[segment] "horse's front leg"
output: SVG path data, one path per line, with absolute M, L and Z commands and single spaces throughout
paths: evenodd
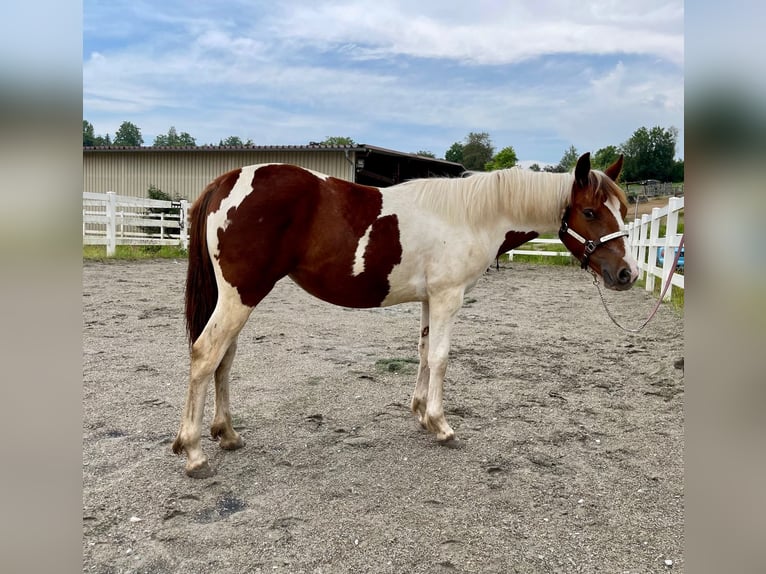
M 438 441 L 445 442 L 454 439 L 455 433 L 446 420 L 443 407 L 443 386 L 447 365 L 450 343 L 450 339 L 455 317 L 462 304 L 464 292 L 464 288 L 455 288 L 438 294 L 430 298 L 428 363 L 429 377 L 424 425 L 429 431 L 435 433 Z
M 418 347 L 419 363 L 416 385 L 411 402 L 411 411 L 417 416 L 420 423 L 425 429 L 426 423 L 425 419 L 427 403 L 427 396 L 429 385 L 430 370 L 428 366 L 429 340 L 430 321 L 429 316 L 429 305 L 427 301 L 421 303 L 421 312 L 420 331 Z

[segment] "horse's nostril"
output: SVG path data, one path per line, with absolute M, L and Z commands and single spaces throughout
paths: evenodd
M 618 279 L 621 284 L 626 284 L 631 282 L 632 276 L 631 272 L 628 268 L 624 268 L 619 271 L 618 275 Z

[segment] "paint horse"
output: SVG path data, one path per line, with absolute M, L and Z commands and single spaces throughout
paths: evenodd
M 179 431 L 172 447 L 175 454 L 186 453 L 186 474 L 197 478 L 213 474 L 200 444 L 206 390 L 211 376 L 215 381 L 215 412 L 210 431 L 223 449 L 238 449 L 245 444 L 233 427 L 229 406 L 229 374 L 236 351 L 238 335 L 251 313 L 280 279 L 288 276 L 310 294 L 335 305 L 358 308 L 381 307 L 407 302 L 421 302 L 418 375 L 410 407 L 422 426 L 443 443 L 456 437 L 443 411 L 443 386 L 453 324 L 466 292 L 474 286 L 496 256 L 544 232 L 557 229 L 565 246 L 586 266 L 601 276 L 606 287 L 618 290 L 629 289 L 638 276 L 636 263 L 630 254 L 622 221 L 627 210 L 626 196 L 615 183 L 622 166 L 622 157 L 603 172 L 591 170 L 589 153 L 580 157 L 572 173 L 540 173 L 515 168 L 474 175 L 468 178 L 414 180 L 383 189 L 359 185 L 291 165 L 268 164 L 245 167 L 225 173 L 212 182 L 192 207 L 185 313 L 191 349 L 190 382 Z

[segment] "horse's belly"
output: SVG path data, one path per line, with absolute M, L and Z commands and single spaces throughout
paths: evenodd
M 326 269 L 319 273 L 308 273 L 299 269 L 289 275 L 292 280 L 310 294 L 326 302 L 341 306 L 356 308 L 367 308 L 384 306 L 408 300 L 405 293 L 397 293 L 398 300 L 393 302 L 386 302 L 392 292 L 388 276 L 377 276 L 371 272 L 363 272 L 359 274 L 331 272 Z

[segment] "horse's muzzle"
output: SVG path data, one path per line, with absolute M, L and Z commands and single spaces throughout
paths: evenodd
M 609 289 L 620 291 L 630 289 L 636 281 L 638 274 L 633 272 L 628 266 L 623 266 L 618 271 L 614 272 L 602 267 L 602 277 L 604 281 L 604 285 Z

